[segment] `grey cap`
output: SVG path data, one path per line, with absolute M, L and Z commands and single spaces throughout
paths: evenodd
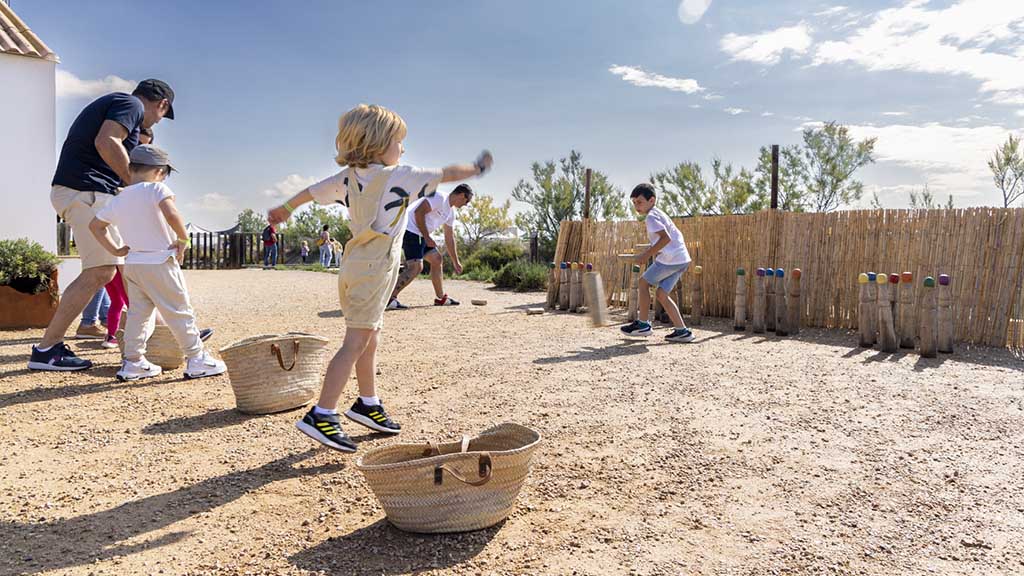
M 136 164 L 154 166 L 168 166 L 172 172 L 177 170 L 170 164 L 169 154 L 164 150 L 152 144 L 142 144 L 133 148 L 130 154 L 130 162 Z

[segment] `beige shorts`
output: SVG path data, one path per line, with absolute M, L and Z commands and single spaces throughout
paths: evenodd
M 346 327 L 378 330 L 382 328 L 384 312 L 397 281 L 400 261 L 401 245 L 386 237 L 379 237 L 368 243 L 346 251 L 341 263 L 338 278 L 339 301 L 346 320 Z
M 66 221 L 71 227 L 83 270 L 103 266 L 124 264 L 124 259 L 111 254 L 102 246 L 89 229 L 89 225 L 97 212 L 115 197 L 104 193 L 79 191 L 64 186 L 54 185 L 51 190 L 51 203 L 58 215 Z M 107 229 L 116 246 L 123 243 L 116 227 L 111 225 Z

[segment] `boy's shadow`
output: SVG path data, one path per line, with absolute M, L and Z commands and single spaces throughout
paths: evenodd
M 128 502 L 114 508 L 70 518 L 37 522 L 0 520 L 0 542 L 4 543 L 6 565 L 0 565 L 0 576 L 37 573 L 70 568 L 173 544 L 189 536 L 189 532 L 179 531 L 141 542 L 130 544 L 124 542 L 161 529 L 200 513 L 225 505 L 252 491 L 270 483 L 306 475 L 335 473 L 345 466 L 339 462 L 312 467 L 297 466 L 318 451 L 310 450 L 272 461 L 259 467 L 223 475 L 172 491 Z
M 577 361 L 586 361 L 603 360 L 623 356 L 630 356 L 648 353 L 651 345 L 657 346 L 668 344 L 659 342 L 652 344 L 644 340 L 624 339 L 622 343 L 602 348 L 584 347 L 580 350 L 564 356 L 555 356 L 536 358 L 532 363 L 543 365 Z

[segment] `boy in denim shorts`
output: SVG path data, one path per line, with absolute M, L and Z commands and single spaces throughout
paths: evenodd
M 666 337 L 667 342 L 693 342 L 694 336 L 686 327 L 676 304 L 671 297 L 672 290 L 690 264 L 691 259 L 681 233 L 669 217 L 655 206 L 656 202 L 655 190 L 650 184 L 644 183 L 635 187 L 629 196 L 637 213 L 645 214 L 645 222 L 651 246 L 644 252 L 633 257 L 636 263 L 642 263 L 654 257 L 655 261 L 644 273 L 639 282 L 639 319 L 621 328 L 626 335 L 647 337 L 652 334 L 652 327 L 649 322 L 650 304 L 650 286 L 657 286 L 657 297 L 672 321 L 674 328 Z

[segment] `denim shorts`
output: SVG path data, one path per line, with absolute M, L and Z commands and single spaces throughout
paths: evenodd
M 689 262 L 681 264 L 669 265 L 655 261 L 651 266 L 647 268 L 642 277 L 648 284 L 656 286 L 670 293 L 672 289 L 689 266 Z

